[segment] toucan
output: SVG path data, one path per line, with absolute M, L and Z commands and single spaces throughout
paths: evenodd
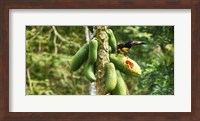
M 123 54 L 126 55 L 131 48 L 136 45 L 138 45 L 147 44 L 145 42 L 137 41 L 129 41 L 127 42 L 122 44 L 118 44 L 117 46 L 117 50 L 118 52 Z

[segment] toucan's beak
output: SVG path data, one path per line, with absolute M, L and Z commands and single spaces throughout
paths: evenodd
M 147 44 L 144 42 L 138 41 L 134 41 L 130 44 L 136 45 Z

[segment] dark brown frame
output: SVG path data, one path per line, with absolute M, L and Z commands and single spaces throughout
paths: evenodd
M 5 0 L 1 0 L 0 3 L 0 53 L 0 121 L 69 121 L 90 121 L 94 120 L 97 121 L 101 120 L 126 121 L 130 121 L 134 120 L 139 121 L 200 121 L 200 0 L 131 0 L 80 0 Z M 35 113 L 27 112 L 19 112 L 21 113 L 13 112 L 9 112 L 9 9 L 70 9 L 105 9 L 103 8 L 111 9 L 175 9 L 191 9 L 192 13 L 192 30 L 191 32 L 192 36 L 191 41 L 192 39 L 192 48 L 191 52 L 192 58 L 191 72 L 192 76 L 192 85 L 191 96 L 192 106 L 191 112 L 163 112 L 165 113 L 157 112 L 151 112 L 153 113 L 145 112 L 122 112 L 116 113 L 112 112 L 108 113 L 107 112 L 97 113 L 93 112 L 85 113 L 81 112 L 77 113 L 69 112 L 70 113 L 60 112 L 54 112 L 50 113 L 46 112 L 39 112 Z

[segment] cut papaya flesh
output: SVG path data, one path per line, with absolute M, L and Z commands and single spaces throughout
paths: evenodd
M 134 65 L 130 60 L 126 60 L 125 63 L 128 67 L 129 69 L 133 69 Z
M 133 60 L 129 58 L 124 56 L 125 55 L 119 54 L 110 54 L 110 60 L 113 64 L 114 62 L 115 67 L 119 70 L 125 74 L 127 74 L 131 76 L 137 76 L 141 75 L 141 70 L 139 65 Z

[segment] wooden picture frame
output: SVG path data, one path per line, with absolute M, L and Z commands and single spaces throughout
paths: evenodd
M 109 0 L 105 1 L 99 0 L 84 0 L 86 1 L 78 0 L 57 0 L 59 1 L 51 0 L 8 0 L 0 2 L 0 40 L 0 120 L 3 121 L 67 121 L 89 121 L 96 120 L 94 121 L 105 120 L 103 121 L 109 120 L 120 121 L 124 120 L 129 121 L 127 120 L 154 121 L 200 121 L 200 57 L 200 0 L 155 0 L 151 1 L 147 0 L 136 0 L 132 1 L 118 0 Z M 9 112 L 9 10 L 11 9 L 191 9 L 191 14 L 192 20 L 191 27 L 191 37 L 192 43 L 191 52 L 191 72 L 192 76 L 191 79 L 192 83 L 191 92 L 191 112 L 103 112 L 99 113 L 95 112 L 77 112 L 79 113 L 71 112 Z

